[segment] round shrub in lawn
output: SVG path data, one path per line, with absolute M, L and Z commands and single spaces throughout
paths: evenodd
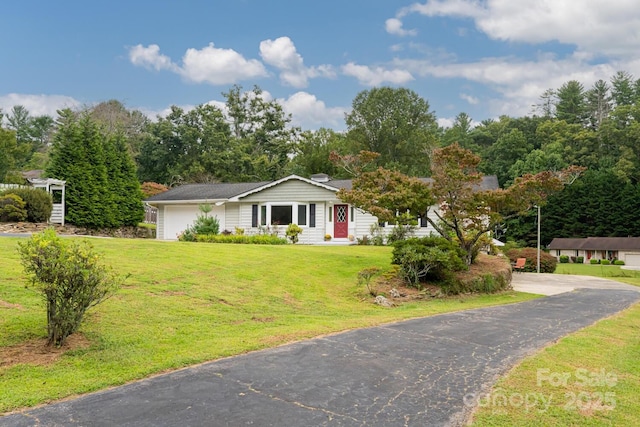
M 559 258 L 560 263 L 569 263 L 569 256 L 565 255 L 561 255 Z
M 515 263 L 518 258 L 526 258 L 526 263 L 524 269 L 525 272 L 537 272 L 537 248 L 513 248 L 508 251 L 506 255 L 512 263 Z M 540 273 L 553 273 L 556 268 L 557 262 L 555 257 L 541 250 L 540 255 Z
M 13 194 L 19 196 L 26 204 L 27 215 L 26 219 L 28 222 L 39 223 L 48 221 L 51 215 L 53 204 L 51 195 L 44 190 L 35 188 L 15 188 L 4 191 L 2 194 Z

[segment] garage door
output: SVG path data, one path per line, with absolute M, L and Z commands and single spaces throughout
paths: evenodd
M 178 234 L 181 234 L 187 227 L 191 226 L 201 212 L 198 205 L 175 205 L 165 207 L 164 222 L 164 226 L 165 230 L 164 235 L 164 239 L 171 240 L 177 239 Z M 225 206 L 212 206 L 212 210 L 208 215 L 217 217 L 220 223 L 220 231 L 224 230 L 225 224 L 225 217 L 224 219 L 225 210 Z
M 165 209 L 165 239 L 172 240 L 177 238 L 177 235 L 184 231 L 188 226 L 192 225 L 197 217 L 199 210 L 197 205 L 192 205 L 190 206 L 167 206 Z
M 627 253 L 624 258 L 625 264 L 625 265 L 632 266 L 640 267 L 640 253 Z

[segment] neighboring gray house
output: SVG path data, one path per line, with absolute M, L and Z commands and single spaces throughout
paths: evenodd
M 186 184 L 149 198 L 145 201 L 158 209 L 157 226 L 157 239 L 174 240 L 194 221 L 199 213 L 199 205 L 207 203 L 213 207 L 210 215 L 216 215 L 220 222 L 220 229 L 234 232 L 236 227 L 243 228 L 246 234 L 258 234 L 261 227 L 278 227 L 282 236 L 289 223 L 295 223 L 303 229 L 298 241 L 303 244 L 317 244 L 325 242 L 325 235 L 331 236 L 331 242 L 348 244 L 365 235 L 371 235 L 370 226 L 379 222 L 377 218 L 339 200 L 335 195 L 340 188 L 351 189 L 351 180 L 333 180 L 324 174 L 316 174 L 309 179 L 293 175 L 274 181 L 246 183 Z M 416 236 L 425 236 L 436 233 L 425 219 L 421 219 Z M 482 188 L 493 189 L 498 188 L 496 176 L 484 178 Z
M 554 238 L 548 246 L 550 253 L 558 258 L 562 255 L 566 255 L 575 260 L 575 257 L 583 257 L 583 263 L 590 263 L 591 258 L 600 260 L 605 259 L 612 260 L 616 259 L 624 261 L 627 266 L 640 266 L 640 237 L 590 237 L 588 238 Z

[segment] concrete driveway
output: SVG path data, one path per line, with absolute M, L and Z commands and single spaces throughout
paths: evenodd
M 464 424 L 479 395 L 521 359 L 555 340 L 626 308 L 640 300 L 639 288 L 617 289 L 608 281 L 558 276 L 521 274 L 513 280 L 516 288 L 535 286 L 536 292 L 542 292 L 545 282 L 555 295 L 517 304 L 463 311 L 346 332 L 207 363 L 111 389 L 1 417 L 0 426 L 248 426 L 439 426 Z M 605 288 L 568 291 L 579 284 Z M 561 289 L 569 292 L 555 293 Z
M 640 292 L 640 287 L 626 284 L 606 279 L 588 276 L 535 273 L 514 273 L 512 281 L 513 288 L 518 291 L 543 295 L 553 295 L 572 291 L 579 288 L 590 289 L 628 290 Z

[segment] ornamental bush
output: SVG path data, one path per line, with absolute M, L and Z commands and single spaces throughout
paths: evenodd
M 610 260 L 606 259 L 602 259 L 600 263 L 602 265 L 611 265 Z
M 625 265 L 625 262 L 622 260 L 616 260 L 612 263 L 615 265 L 620 266 Z
M 18 243 L 18 249 L 25 272 L 29 275 L 30 284 L 42 293 L 46 305 L 47 317 L 48 345 L 61 346 L 67 337 L 76 331 L 82 322 L 86 310 L 100 303 L 113 294 L 121 285 L 123 280 L 102 264 L 100 256 L 95 253 L 91 244 L 85 240 L 81 242 L 69 239 L 61 240 L 52 228 L 43 232 L 35 234 L 27 241 Z
M 561 255 L 559 258 L 560 263 L 569 263 L 569 256 L 565 255 Z
M 219 233 L 220 224 L 217 217 L 208 215 L 212 209 L 211 205 L 207 204 L 199 205 L 200 215 L 199 213 L 193 224 L 183 231 L 177 238 L 181 241 L 197 241 L 197 237 L 201 235 L 218 235 Z
M 400 275 L 409 285 L 420 288 L 420 283 L 427 280 L 442 281 L 449 279 L 454 271 L 460 271 L 466 268 L 464 261 L 464 253 L 458 245 L 442 237 L 426 237 L 424 238 L 413 238 L 397 241 L 394 245 L 392 256 L 392 264 L 400 265 Z
M 35 223 L 46 222 L 50 219 L 53 206 L 52 196 L 49 193 L 42 189 L 34 188 L 16 188 L 3 191 L 3 195 L 12 194 L 19 196 L 26 204 L 26 221 Z
M 26 203 L 18 196 L 14 194 L 7 194 L 0 197 L 0 222 L 19 222 L 23 221 L 27 218 Z
M 302 233 L 303 232 L 302 228 L 297 225 L 298 224 L 290 223 L 287 228 L 285 234 L 290 241 L 294 244 L 298 242 L 298 235 Z

